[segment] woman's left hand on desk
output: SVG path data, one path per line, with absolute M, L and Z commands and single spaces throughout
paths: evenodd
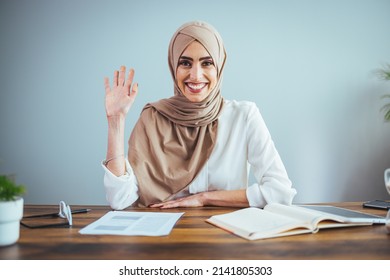
M 150 205 L 151 208 L 158 208 L 165 209 L 183 207 L 200 207 L 204 206 L 203 193 L 199 193 L 197 194 L 196 194 L 181 198 L 174 200 L 158 203 Z

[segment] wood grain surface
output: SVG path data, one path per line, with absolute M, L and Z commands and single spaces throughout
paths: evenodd
M 308 234 L 254 241 L 248 241 L 212 225 L 204 221 L 210 216 L 233 211 L 239 208 L 213 207 L 172 209 L 168 210 L 128 208 L 124 211 L 150 211 L 173 212 L 185 212 L 168 236 L 156 237 L 133 236 L 93 235 L 82 235 L 78 233 L 80 229 L 100 218 L 111 209 L 107 206 L 97 206 L 71 205 L 72 209 L 83 208 L 91 208 L 91 212 L 73 215 L 73 226 L 69 228 L 53 228 L 31 229 L 21 226 L 21 235 L 19 240 L 16 244 L 5 247 L 0 247 L 0 259 L 71 259 L 75 260 L 82 259 L 94 260 L 99 259 L 134 259 L 141 260 L 146 259 L 187 260 L 196 259 L 200 260 L 219 259 L 294 259 L 298 260 L 317 259 L 390 259 L 390 237 L 384 225 L 344 228 L 321 230 L 315 234 Z M 34 214 L 56 212 L 58 205 L 25 205 L 25 216 Z M 361 202 L 351 202 L 349 203 L 331 203 L 334 205 L 365 212 L 385 216 L 387 211 L 363 208 Z

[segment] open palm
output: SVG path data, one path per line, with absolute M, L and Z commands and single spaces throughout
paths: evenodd
M 134 102 L 135 99 L 138 92 L 138 85 L 136 82 L 133 86 L 134 69 L 130 69 L 126 80 L 126 66 L 121 66 L 120 70 L 114 72 L 113 84 L 110 88 L 109 78 L 105 77 L 104 81 L 105 89 L 105 105 L 106 113 L 107 117 L 118 116 L 125 117 Z

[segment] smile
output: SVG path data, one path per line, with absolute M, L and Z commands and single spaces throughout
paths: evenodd
M 185 83 L 188 88 L 189 88 L 191 92 L 197 93 L 201 91 L 206 87 L 208 83 Z

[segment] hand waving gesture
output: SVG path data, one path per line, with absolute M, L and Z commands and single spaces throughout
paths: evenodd
M 107 118 L 115 116 L 120 117 L 125 117 L 134 102 L 136 96 L 138 92 L 138 84 L 136 83 L 132 85 L 134 74 L 134 69 L 130 69 L 126 80 L 126 66 L 121 66 L 120 70 L 114 72 L 113 84 L 110 88 L 109 80 L 108 76 L 104 78 L 105 92 L 105 106 Z

